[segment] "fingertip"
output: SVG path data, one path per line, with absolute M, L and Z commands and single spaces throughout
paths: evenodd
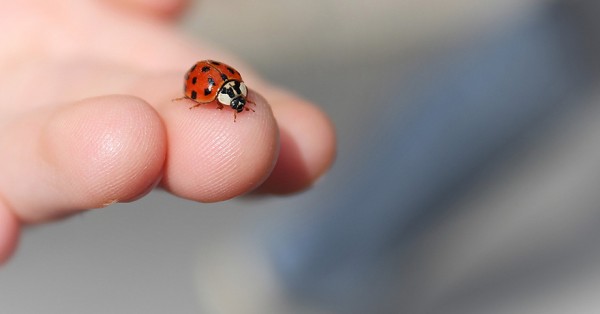
M 160 173 L 166 153 L 166 138 L 162 123 L 156 111 L 143 100 L 133 96 L 116 95 L 86 99 L 64 112 L 49 125 L 53 151 L 53 155 L 58 158 L 64 168 L 69 164 L 69 172 L 75 177 L 83 179 L 82 186 L 98 199 L 92 205 L 105 204 L 114 200 L 126 200 L 135 196 L 146 189 Z M 69 136 L 69 134 L 80 134 L 85 136 Z M 75 164 L 73 160 L 82 161 Z
M 171 192 L 182 197 L 202 202 L 215 202 L 230 199 L 253 190 L 265 180 L 273 168 L 278 152 L 279 135 L 276 123 L 271 110 L 265 99 L 253 91 L 249 91 L 248 99 L 255 103 L 252 111 L 244 111 L 238 114 L 234 122 L 234 111 L 228 106 L 218 111 L 214 103 L 189 108 L 197 104 L 190 100 L 184 100 L 164 106 L 161 111 L 169 132 L 168 156 L 162 185 Z
M 271 175 L 261 187 L 258 192 L 280 194 L 286 194 L 300 191 L 309 187 L 329 169 L 333 163 L 336 153 L 336 136 L 333 124 L 326 114 L 314 105 L 310 103 L 283 91 L 278 91 L 273 93 L 272 101 L 278 103 L 273 109 L 280 128 L 281 138 L 281 151 L 276 165 Z
M 299 148 L 308 166 L 309 174 L 314 181 L 326 172 L 332 165 L 336 155 L 337 142 L 335 129 L 333 124 L 329 117 L 321 110 L 314 105 L 306 102 L 299 102 L 294 105 L 299 107 L 295 113 L 287 112 L 288 123 L 284 126 L 285 131 L 290 133 L 290 137 L 294 137 Z M 281 113 L 282 121 L 286 115 Z
M 51 117 L 42 134 L 40 152 L 46 166 L 44 170 L 52 179 L 53 188 L 57 193 L 52 196 L 56 198 L 39 207 L 49 207 L 47 212 L 34 208 L 29 212 L 24 214 L 28 220 L 35 221 L 51 219 L 56 216 L 83 209 L 103 207 L 119 201 L 127 201 L 138 197 L 145 192 L 159 179 L 166 154 L 166 137 L 163 125 L 156 111 L 144 101 L 132 96 L 114 95 L 86 99 L 62 109 Z M 53 206 L 47 205 L 57 203 Z

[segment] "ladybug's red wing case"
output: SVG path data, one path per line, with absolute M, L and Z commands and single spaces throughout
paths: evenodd
M 220 89 L 228 78 L 222 75 L 222 73 L 212 64 L 206 61 L 200 61 L 191 68 L 186 75 L 185 90 L 185 96 L 199 103 L 205 103 L 212 102 L 216 97 Z
M 226 77 L 227 77 L 227 80 L 231 80 L 242 81 L 241 75 L 237 70 L 226 64 L 219 62 L 211 60 L 207 61 L 216 68 Z
M 175 99 L 173 100 L 190 99 L 196 103 L 190 109 L 198 106 L 202 104 L 217 101 L 218 109 L 221 109 L 227 106 L 234 110 L 234 123 L 236 120 L 237 113 L 244 111 L 255 111 L 246 107 L 246 103 L 253 103 L 246 98 L 248 94 L 246 86 L 242 80 L 240 73 L 232 67 L 220 62 L 211 60 L 198 61 L 186 74 L 184 90 L 185 97 Z

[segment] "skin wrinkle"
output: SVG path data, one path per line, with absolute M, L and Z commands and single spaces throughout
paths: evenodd
M 231 175 L 237 170 L 237 163 L 233 162 L 239 155 L 240 149 L 240 145 L 239 141 L 232 142 L 231 139 L 224 135 L 226 133 L 220 130 L 210 133 L 217 133 L 209 149 L 205 153 L 204 158 L 218 161 L 214 169 L 213 180 L 207 183 L 205 188 L 213 194 L 228 192 L 229 185 L 227 184 L 230 180 Z
M 220 161 L 220 164 L 228 164 L 239 155 L 240 149 L 240 145 L 239 141 L 235 137 L 233 140 L 222 133 L 217 137 L 210 147 L 208 151 L 210 152 L 214 152 L 214 154 L 209 154 L 215 159 Z
M 94 180 L 91 189 L 94 191 L 99 191 L 99 195 L 105 194 L 107 199 L 114 200 L 118 199 L 114 195 L 118 194 L 118 188 L 126 179 L 126 174 L 115 170 L 119 168 L 115 163 L 128 156 L 119 157 L 123 152 L 127 152 L 125 145 L 121 139 L 124 137 L 122 133 L 130 132 L 131 127 L 131 123 L 127 123 L 129 127 L 124 130 L 120 128 L 111 128 L 112 124 L 112 117 L 108 117 L 106 123 L 97 127 L 105 130 L 109 130 L 100 135 L 95 143 L 91 141 L 88 146 L 91 152 L 89 154 L 94 162 L 93 163 L 97 168 L 97 172 L 101 174 L 101 177 L 109 177 L 114 178 L 107 183 Z
M 241 148 L 241 143 L 236 143 L 235 150 L 230 152 L 232 160 L 236 156 L 241 155 L 238 162 L 233 165 L 229 170 L 235 178 L 235 174 L 243 167 L 253 167 L 254 165 L 253 161 L 255 160 L 254 156 L 247 156 L 244 152 L 240 152 Z M 268 129 L 265 124 L 261 124 L 252 129 L 255 133 L 258 130 L 257 134 L 250 136 L 258 143 L 262 143 L 267 142 L 266 137 L 266 129 Z M 245 185 L 249 187 L 253 186 L 253 182 L 247 182 Z M 273 156 L 266 155 L 260 157 L 264 158 Z M 267 119 L 260 119 L 260 121 L 264 121 Z M 254 152 L 260 153 L 258 150 Z M 253 176 L 248 177 L 252 178 Z
M 101 141 L 100 150 L 106 154 L 101 158 L 115 162 L 112 164 L 107 164 L 104 170 L 108 177 L 114 178 L 109 186 L 104 187 L 109 200 L 102 205 L 105 207 L 121 200 L 119 198 L 110 196 L 120 194 L 123 184 L 128 181 L 137 181 L 149 168 L 149 163 L 152 158 L 148 155 L 151 151 L 151 147 L 156 147 L 157 143 L 153 136 L 150 133 L 149 127 L 145 126 L 140 130 L 134 127 L 133 122 L 128 121 L 124 124 L 128 127 L 123 127 L 124 131 L 113 133 L 107 133 L 103 135 Z M 131 172 L 120 171 L 123 166 L 113 164 L 119 161 L 129 160 L 134 151 L 127 148 L 135 145 L 137 150 L 144 158 L 137 164 L 143 167 L 136 169 L 139 171 Z M 139 138 L 144 139 L 139 143 L 123 143 L 117 139 L 129 137 L 117 133 L 122 133 L 131 134 L 133 138 Z M 137 114 L 137 111 L 134 115 L 144 118 L 148 118 L 147 114 Z M 126 155 L 119 157 L 122 151 Z
M 102 200 L 100 206 L 104 207 L 108 204 L 118 201 L 119 189 L 122 183 L 133 178 L 126 173 L 118 170 L 121 168 L 115 163 L 128 156 L 119 156 L 121 152 L 125 151 L 123 143 L 117 140 L 118 136 L 111 134 L 105 134 L 100 138 L 97 150 L 98 154 L 92 154 L 93 163 L 97 168 L 92 172 L 99 173 L 98 177 L 105 178 L 110 178 L 110 180 L 93 180 L 87 181 L 92 183 L 87 192 Z

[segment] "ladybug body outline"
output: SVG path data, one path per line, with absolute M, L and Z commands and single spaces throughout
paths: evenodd
M 218 109 L 221 109 L 225 106 L 229 106 L 234 110 L 234 122 L 236 114 L 246 110 L 252 110 L 245 107 L 248 102 L 247 97 L 248 91 L 240 73 L 232 67 L 220 62 L 212 60 L 204 60 L 196 63 L 188 70 L 185 76 L 184 93 L 185 97 L 179 98 L 180 99 L 188 98 L 197 103 L 189 109 L 217 100 Z

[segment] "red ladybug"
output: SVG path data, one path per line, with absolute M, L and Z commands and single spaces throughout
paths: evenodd
M 204 60 L 196 63 L 186 74 L 185 78 L 184 93 L 185 97 L 176 99 L 190 99 L 197 103 L 192 108 L 208 103 L 218 100 L 218 109 L 222 109 L 224 105 L 229 106 L 234 110 L 234 122 L 236 115 L 244 110 L 251 110 L 244 106 L 251 101 L 247 101 L 247 88 L 243 81 L 239 72 L 230 66 L 223 63 L 211 60 Z

